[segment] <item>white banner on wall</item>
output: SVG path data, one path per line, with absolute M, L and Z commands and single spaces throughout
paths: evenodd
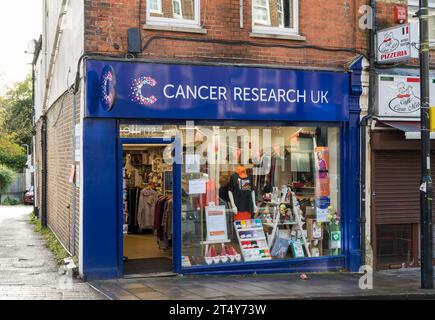
M 420 117 L 420 78 L 413 76 L 385 75 L 379 75 L 378 82 L 378 115 L 388 117 L 401 117 L 405 118 L 416 117 Z M 430 78 L 430 105 L 434 107 L 435 103 L 434 95 L 435 93 L 435 78 Z

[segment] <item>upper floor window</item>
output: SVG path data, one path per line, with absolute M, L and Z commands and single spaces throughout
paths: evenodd
M 253 31 L 261 33 L 287 34 L 290 33 L 298 33 L 298 0 L 252 0 Z
M 416 15 L 418 11 L 419 5 L 419 1 L 417 0 L 408 0 L 408 22 L 411 23 L 418 23 L 418 17 L 416 17 Z M 431 44 L 432 46 L 434 41 L 435 43 L 435 22 L 433 18 L 432 18 L 430 19 L 429 20 L 429 35 Z M 429 15 L 434 17 L 435 13 L 435 0 L 429 0 Z M 418 34 L 417 37 L 418 39 Z
M 416 17 L 415 16 L 419 8 L 419 0 L 408 0 L 408 22 L 418 22 L 418 18 Z M 430 15 L 434 15 L 435 13 L 435 0 L 430 0 L 428 1 L 429 5 L 429 13 Z
M 147 0 L 147 24 L 150 24 L 166 26 L 199 26 L 200 8 L 200 0 Z
M 162 14 L 162 4 L 161 0 L 151 0 L 149 1 L 150 13 L 158 14 Z

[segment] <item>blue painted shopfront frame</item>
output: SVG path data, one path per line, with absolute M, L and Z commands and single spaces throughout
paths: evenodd
M 172 121 L 195 120 L 190 118 L 188 113 L 184 112 L 175 119 L 171 117 L 167 120 L 132 113 L 129 117 L 111 117 L 95 114 L 86 116 L 83 125 L 84 142 L 83 147 L 83 239 L 82 273 L 89 279 L 119 278 L 123 276 L 122 245 L 122 144 L 127 143 L 157 143 L 155 139 L 120 139 L 119 134 L 119 123 L 152 124 L 167 124 Z M 343 73 L 348 79 L 346 102 L 343 107 L 348 109 L 346 118 L 339 116 L 335 121 L 321 121 L 314 117 L 310 120 L 305 117 L 298 119 L 291 117 L 286 120 L 281 118 L 266 122 L 268 126 L 273 125 L 334 126 L 340 128 L 341 156 L 340 170 L 341 178 L 340 200 L 342 216 L 342 256 L 270 261 L 257 263 L 246 263 L 212 266 L 198 266 L 181 269 L 181 212 L 175 213 L 173 253 L 174 259 L 174 272 L 188 274 L 234 274 L 312 271 L 331 271 L 343 269 L 354 271 L 359 269 L 361 260 L 359 214 L 359 121 L 360 115 L 359 98 L 362 92 L 360 76 L 361 72 L 361 59 L 353 63 L 352 72 Z M 86 99 L 88 107 L 91 99 L 95 99 L 96 92 L 95 82 L 89 81 L 94 75 L 88 73 L 86 81 Z M 234 121 L 234 117 L 223 119 L 211 119 L 207 114 L 196 123 L 219 125 L 223 121 Z M 181 183 L 174 183 L 174 196 L 179 205 L 177 210 L 181 210 Z M 262 123 L 263 118 L 255 119 L 251 113 L 243 123 Z M 181 177 L 181 167 L 174 166 L 174 182 Z

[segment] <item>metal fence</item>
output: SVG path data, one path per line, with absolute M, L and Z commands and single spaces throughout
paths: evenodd
M 18 200 L 21 204 L 24 193 L 26 192 L 26 174 L 24 173 L 16 173 L 15 176 L 15 180 L 5 192 L 1 194 L 1 201 L 3 202 L 7 199 L 13 199 Z

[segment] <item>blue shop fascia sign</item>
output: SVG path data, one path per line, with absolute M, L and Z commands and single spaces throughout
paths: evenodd
M 344 72 L 310 71 L 248 67 L 187 65 L 93 60 L 87 60 L 87 96 L 86 117 L 98 118 L 151 119 L 230 120 L 320 121 L 349 121 L 349 74 Z

